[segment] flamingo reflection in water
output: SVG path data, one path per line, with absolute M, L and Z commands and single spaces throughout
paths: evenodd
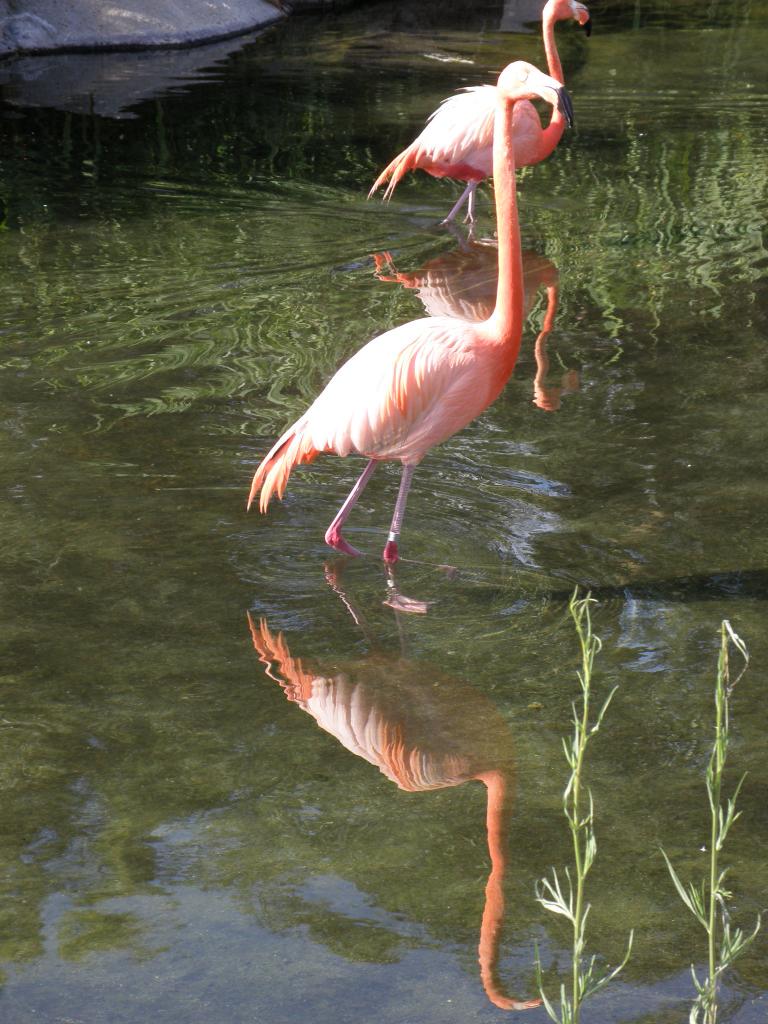
M 497 284 L 497 266 L 496 243 L 491 239 L 462 238 L 456 229 L 458 247 L 431 259 L 419 269 L 409 272 L 398 271 L 389 252 L 373 254 L 376 278 L 384 282 L 395 282 L 415 291 L 429 316 L 450 316 L 478 322 L 487 319 L 494 307 Z M 559 410 L 563 397 L 579 389 L 578 370 L 565 370 L 558 385 L 546 384 L 550 365 L 547 344 L 557 311 L 559 295 L 559 272 L 548 258 L 530 250 L 522 252 L 524 303 L 524 317 L 529 317 L 541 288 L 546 289 L 546 309 L 541 329 L 536 339 L 534 353 L 537 368 L 533 384 L 533 402 L 540 409 L 550 412 Z
M 503 884 L 508 854 L 508 833 L 514 794 L 512 743 L 509 727 L 496 707 L 476 690 L 464 682 L 444 676 L 430 666 L 399 656 L 377 653 L 335 665 L 327 672 L 293 657 L 283 633 L 274 634 L 264 618 L 257 623 L 248 614 L 253 643 L 268 676 L 280 685 L 287 697 L 315 719 L 318 725 L 354 754 L 374 765 L 403 791 L 419 792 L 456 786 L 474 780 L 484 783 L 487 791 L 486 827 L 491 869 L 486 886 L 478 953 L 482 983 L 489 1000 L 501 1009 L 520 1010 L 538 1006 L 541 1000 L 518 1000 L 506 995 L 498 975 L 499 947 L 504 916 Z M 331 577 L 330 581 L 357 620 L 356 610 Z

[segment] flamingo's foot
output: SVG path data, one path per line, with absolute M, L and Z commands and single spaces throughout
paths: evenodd
M 387 596 L 382 603 L 396 611 L 412 614 L 427 614 L 431 602 L 427 602 L 410 598 L 401 594 L 396 586 L 394 569 L 390 566 L 387 570 Z M 389 541 L 387 545 L 391 544 L 396 547 L 395 541 Z
M 412 614 L 427 614 L 429 608 L 430 602 L 428 602 L 412 599 L 393 591 L 382 603 L 396 611 Z
M 331 547 L 349 556 L 356 557 L 360 557 L 363 553 L 347 542 L 338 529 L 329 528 L 325 535 L 325 542 Z
M 496 995 L 491 997 L 491 1002 L 501 1009 L 519 1011 L 534 1008 L 539 1006 L 543 1003 L 541 999 L 535 999 L 523 1001 Z
M 399 558 L 398 547 L 396 541 L 388 540 L 384 548 L 382 555 L 383 560 L 388 564 L 391 565 L 395 564 Z

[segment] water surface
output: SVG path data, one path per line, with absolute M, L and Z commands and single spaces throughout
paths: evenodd
M 692 993 L 687 965 L 704 962 L 704 942 L 676 902 L 658 846 L 692 877 L 703 875 L 707 808 L 702 776 L 709 750 L 718 625 L 727 616 L 749 645 L 753 664 L 734 694 L 730 782 L 749 771 L 725 856 L 739 924 L 766 905 L 765 620 L 767 589 L 764 360 L 768 255 L 765 251 L 768 11 L 763 3 L 599 4 L 590 41 L 570 25 L 557 30 L 578 123 L 549 162 L 520 174 L 521 221 L 530 288 L 529 317 L 515 374 L 500 399 L 477 421 L 428 456 L 414 478 L 396 581 L 402 594 L 431 604 L 427 616 L 399 616 L 383 603 L 391 590 L 378 558 L 397 490 L 397 467 L 382 467 L 349 522 L 349 539 L 371 556 L 345 565 L 323 545 L 323 532 L 361 467 L 329 457 L 295 473 L 285 500 L 263 518 L 243 508 L 257 460 L 346 358 L 374 334 L 423 314 L 427 277 L 467 305 L 493 294 L 492 197 L 484 191 L 476 249 L 436 226 L 457 195 L 457 186 L 414 175 L 387 206 L 364 199 L 377 170 L 411 139 L 428 112 L 456 87 L 487 81 L 512 55 L 542 62 L 536 32 L 502 31 L 502 3 L 372 4 L 327 19 L 297 19 L 173 72 L 121 67 L 132 95 L 85 105 L 63 83 L 102 81 L 92 68 L 6 65 L 0 114 L 2 467 L 3 785 L 0 1021 L 176 1022 L 494 1021 L 504 1014 L 487 996 L 489 962 L 501 991 L 522 1000 L 534 996 L 533 948 L 538 941 L 552 982 L 568 965 L 565 933 L 532 899 L 535 879 L 570 858 L 560 798 L 578 651 L 566 604 L 574 584 L 594 589 L 596 629 L 604 641 L 597 692 L 620 686 L 591 758 L 600 854 L 591 880 L 591 949 L 615 963 L 631 926 L 636 936 L 631 964 L 589 1011 L 594 1022 L 685 1022 Z M 246 612 L 313 678 L 338 680 L 392 727 L 423 766 L 427 740 L 472 763 L 435 788 L 406 788 L 288 699 L 255 650 Z M 766 1019 L 766 939 L 762 935 L 725 984 L 723 1020 L 746 1024 Z M 509 780 L 503 872 L 489 860 L 481 755 Z M 489 875 L 503 899 L 503 930 L 481 973 L 478 956 Z M 557 317 L 537 349 L 551 285 L 557 285 Z M 20 80 L 62 83 L 58 95 L 24 92 Z

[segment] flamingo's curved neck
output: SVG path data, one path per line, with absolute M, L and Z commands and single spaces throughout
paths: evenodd
M 556 44 L 554 27 L 556 22 L 553 9 L 548 4 L 543 17 L 542 30 L 543 40 L 548 67 L 548 74 L 564 84 L 563 71 Z
M 510 346 L 516 357 L 522 333 L 524 296 L 520 232 L 517 209 L 514 148 L 512 141 L 512 123 L 514 102 L 501 95 L 497 102 L 494 126 L 493 159 L 493 171 L 498 241 L 498 283 L 495 309 L 487 323 L 493 340 Z
M 555 25 L 557 20 L 554 14 L 554 9 L 548 4 L 543 16 L 542 33 L 549 75 L 564 85 L 564 76 L 555 37 Z M 555 149 L 563 134 L 567 123 L 565 116 L 556 106 L 552 111 L 549 124 L 542 134 L 540 149 L 540 159 L 546 158 Z

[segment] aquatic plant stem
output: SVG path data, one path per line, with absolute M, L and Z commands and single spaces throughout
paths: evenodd
M 586 873 L 584 866 L 578 823 L 581 819 L 581 785 L 584 757 L 588 738 L 590 687 L 594 654 L 599 650 L 600 642 L 598 638 L 593 638 L 588 600 L 578 607 L 572 599 L 571 612 L 574 618 L 581 647 L 582 665 L 580 677 L 582 681 L 582 711 L 580 727 L 575 731 L 578 747 L 573 771 L 571 808 L 572 814 L 571 829 L 576 878 L 576 897 L 574 916 L 576 923 L 582 922 L 584 915 L 584 896 Z M 572 969 L 572 1003 L 574 1024 L 578 1024 L 580 1017 L 579 980 L 581 955 L 583 951 L 583 940 L 574 950 Z M 579 927 L 578 931 L 583 939 L 583 928 Z M 586 618 L 586 629 L 581 623 Z
M 718 661 L 717 682 L 715 694 L 715 739 L 707 773 L 707 791 L 711 811 L 710 820 L 710 858 L 708 936 L 708 974 L 710 1007 L 707 1014 L 708 1024 L 714 1024 L 716 1016 L 717 974 L 715 939 L 716 931 L 716 902 L 718 866 L 718 817 L 717 810 L 720 806 L 722 779 L 727 750 L 728 736 L 728 710 L 725 683 L 728 678 L 728 644 L 724 620 L 721 624 L 721 640 Z
M 759 916 L 751 934 L 747 935 L 739 928 L 732 929 L 727 904 L 731 894 L 723 887 L 727 869 L 721 870 L 719 855 L 731 826 L 740 815 L 736 810 L 736 801 L 745 777 L 739 780 L 732 796 L 722 803 L 722 786 L 730 734 L 730 695 L 750 661 L 746 647 L 727 620 L 722 620 L 715 697 L 715 738 L 706 771 L 706 786 L 710 811 L 709 877 L 698 886 L 692 883 L 683 884 L 663 849 L 662 853 L 679 896 L 707 933 L 708 975 L 700 982 L 692 965 L 691 971 L 697 994 L 689 1015 L 689 1024 L 716 1024 L 718 983 L 723 973 L 752 942 L 762 924 Z M 730 679 L 729 649 L 732 644 L 745 660 L 742 671 L 734 681 Z
M 594 657 L 601 648 L 601 641 L 593 634 L 590 613 L 591 598 L 580 599 L 576 591 L 571 599 L 570 610 L 581 646 L 581 667 L 578 673 L 582 696 L 580 713 L 572 704 L 573 731 L 570 741 L 563 739 L 563 749 L 571 772 L 563 794 L 563 809 L 571 832 L 574 860 L 575 882 L 568 868 L 565 869 L 566 885 L 562 885 L 557 871 L 553 869 L 551 879 L 541 879 L 536 888 L 536 898 L 544 908 L 567 919 L 571 923 L 572 942 L 571 992 L 569 996 L 563 983 L 560 987 L 560 1004 L 557 1009 L 544 990 L 541 963 L 537 949 L 535 962 L 538 987 L 547 1013 L 556 1024 L 579 1024 L 581 1007 L 586 998 L 600 990 L 622 970 L 630 956 L 632 944 L 631 931 L 626 954 L 619 966 L 601 976 L 595 973 L 595 956 L 584 962 L 586 923 L 590 907 L 585 898 L 586 879 L 595 857 L 597 847 L 594 829 L 594 806 L 591 792 L 587 788 L 588 808 L 584 807 L 583 773 L 588 740 L 598 731 L 615 691 L 615 687 L 605 700 L 594 722 L 590 724 L 590 698 Z

